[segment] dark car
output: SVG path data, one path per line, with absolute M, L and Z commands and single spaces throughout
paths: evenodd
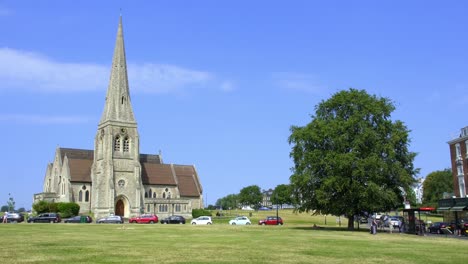
M 27 220 L 28 223 L 57 223 L 61 222 L 61 218 L 59 214 L 57 213 L 42 213 L 37 216 L 33 217 L 29 217 Z
M 258 224 L 261 225 L 283 225 L 283 221 L 281 217 L 271 216 L 269 216 L 265 219 L 260 220 Z
M 23 215 L 20 213 L 8 213 L 7 216 L 7 222 L 10 223 L 19 223 L 24 221 L 24 215 Z
M 433 233 L 442 234 L 443 232 L 444 231 L 440 230 L 446 228 L 453 232 L 451 225 L 445 222 L 435 222 L 430 226 L 428 228 L 429 233 Z
M 158 218 L 156 215 L 152 214 L 143 214 L 145 215 L 136 216 L 138 217 L 133 217 L 129 219 L 129 223 L 150 223 L 148 224 L 158 223 Z
M 115 223 L 115 224 L 119 223 L 123 224 L 124 222 L 122 217 L 118 215 L 111 215 L 106 217 L 105 217 L 97 220 L 96 223 Z
M 185 224 L 186 222 L 185 218 L 182 216 L 174 215 L 161 220 L 161 224 Z
M 65 223 L 92 223 L 92 218 L 89 216 L 84 215 L 82 216 L 75 216 L 64 220 Z

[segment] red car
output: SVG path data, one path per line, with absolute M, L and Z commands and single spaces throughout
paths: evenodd
M 158 223 L 158 218 L 156 215 L 152 214 L 146 214 L 142 215 L 135 217 L 129 219 L 129 223 L 148 223 L 152 224 L 154 223 Z
M 283 219 L 282 221 L 281 217 L 271 216 L 266 217 L 268 218 L 259 221 L 259 225 L 283 225 Z

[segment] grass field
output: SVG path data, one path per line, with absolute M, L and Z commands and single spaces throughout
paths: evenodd
M 11 263 L 56 263 L 60 262 L 73 263 L 154 263 L 374 263 L 466 263 L 468 258 L 468 241 L 442 236 L 423 236 L 381 233 L 372 236 L 365 230 L 351 232 L 345 231 L 346 219 L 342 219 L 342 229 L 337 225 L 335 217 L 328 216 L 325 227 L 325 216 L 311 216 L 307 214 L 295 214 L 289 211 L 280 211 L 285 222 L 285 226 L 256 226 L 257 220 L 267 215 L 275 215 L 275 212 L 254 212 L 252 218 L 253 226 L 229 226 L 227 222 L 229 218 L 218 220 L 211 226 L 171 225 L 147 225 L 127 224 L 121 225 L 105 224 L 0 224 L 0 262 Z M 310 228 L 314 223 L 323 227 L 319 229 Z

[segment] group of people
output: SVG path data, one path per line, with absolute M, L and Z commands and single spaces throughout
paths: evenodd
M 375 235 L 377 232 L 378 227 L 382 227 L 387 226 L 389 227 L 389 233 L 393 233 L 394 228 L 397 228 L 399 233 L 400 233 L 405 230 L 404 229 L 404 222 L 402 222 L 399 218 L 397 221 L 395 226 L 390 220 L 390 219 L 387 215 L 383 215 L 378 221 L 375 217 L 370 217 L 369 221 L 370 225 L 370 233 Z

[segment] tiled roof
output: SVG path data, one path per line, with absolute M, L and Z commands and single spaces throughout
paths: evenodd
M 93 160 L 85 159 L 78 159 L 68 158 L 68 162 L 71 176 L 71 182 L 91 182 L 91 169 L 93 162 Z
M 64 156 L 66 156 L 70 159 L 88 159 L 93 160 L 94 156 L 94 151 L 92 150 L 79 149 L 65 148 L 61 148 L 59 149 L 62 160 L 63 161 L 64 160 Z
M 181 197 L 196 197 L 201 195 L 202 190 L 195 167 L 191 165 L 183 165 L 161 164 L 160 155 L 140 154 L 140 160 L 142 172 L 141 173 L 142 181 L 144 185 L 178 185 L 179 190 Z M 87 182 L 91 183 L 91 170 L 93 162 L 94 152 L 93 150 L 59 148 L 60 154 L 63 161 L 65 156 L 68 158 L 69 167 L 71 176 L 71 182 Z
M 194 166 L 186 165 L 174 165 L 174 170 L 176 174 L 180 196 L 196 197 L 200 195 L 202 191 L 200 187 L 200 183 L 197 176 L 196 171 Z
M 171 165 L 169 164 L 160 164 L 150 163 L 144 162 L 146 163 L 141 163 L 142 169 L 142 176 L 141 174 L 143 184 L 156 185 L 177 185 L 177 184 L 173 175 Z

